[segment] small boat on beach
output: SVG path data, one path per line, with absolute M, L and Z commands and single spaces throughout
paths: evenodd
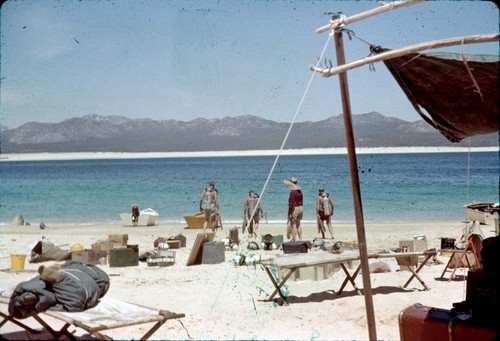
M 132 219 L 132 214 L 128 213 L 121 213 L 120 215 L 121 220 L 122 218 L 123 226 L 154 226 L 159 216 L 159 213 L 154 210 L 150 208 L 146 208 L 146 209 L 140 211 L 140 213 L 138 217 L 138 222 L 134 223 Z
M 184 215 L 184 218 L 187 224 L 189 229 L 202 229 L 204 224 L 205 218 L 204 212 L 198 212 L 188 215 Z
M 498 203 L 478 202 L 474 202 L 465 206 L 466 215 L 468 221 L 477 221 L 481 224 L 494 224 L 494 219 L 499 217 L 500 206 Z

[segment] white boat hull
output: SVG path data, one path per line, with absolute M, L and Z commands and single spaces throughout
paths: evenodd
M 493 214 L 487 211 L 486 208 L 494 204 L 484 203 L 473 203 L 465 206 L 466 216 L 468 221 L 477 221 L 481 224 L 494 224 L 494 218 L 498 219 L 498 214 Z
M 124 226 L 151 226 L 155 225 L 159 215 L 157 212 L 151 209 L 146 209 L 141 211 L 137 223 L 133 223 L 132 220 L 132 215 L 129 213 L 124 213 L 120 214 L 120 217 Z

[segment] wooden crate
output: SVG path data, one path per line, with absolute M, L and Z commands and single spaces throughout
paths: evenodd
M 110 251 L 110 258 L 109 267 L 117 267 L 138 266 L 138 245 L 127 245 L 127 247 L 112 248 Z
M 114 246 L 126 246 L 128 242 L 128 234 L 111 234 L 108 236 L 108 240 L 111 244 L 112 242 Z
M 82 250 L 80 251 L 75 251 L 71 252 L 71 260 L 75 261 L 79 261 L 83 263 L 90 264 L 99 264 L 99 258 L 104 257 L 106 257 L 106 251 L 83 250 Z

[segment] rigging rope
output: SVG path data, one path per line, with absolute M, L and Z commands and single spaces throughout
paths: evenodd
M 280 148 L 269 173 L 262 189 L 260 195 L 251 215 L 247 222 L 247 225 L 245 226 L 245 230 L 248 230 L 250 224 L 253 219 L 266 190 L 271 177 L 277 164 L 294 124 L 297 117 L 299 113 L 306 96 L 312 83 L 312 81 L 317 72 L 315 70 L 311 76 L 307 86 L 296 110 L 287 132 Z M 332 39 L 333 35 L 331 31 L 326 41 L 320 56 L 316 65 L 317 68 L 324 55 L 329 43 Z
M 316 71 L 314 71 L 311 76 L 305 91 L 300 101 L 281 146 L 276 157 L 269 173 L 262 189 L 260 195 L 252 213 L 248 220 L 246 228 L 248 229 L 250 223 L 254 217 L 257 210 L 266 190 L 271 177 L 278 162 L 280 156 L 290 134 L 292 128 L 300 110 L 311 85 L 313 79 L 316 74 Z M 205 325 L 202 329 L 202 335 L 207 329 L 207 325 L 212 315 L 217 302 L 222 292 L 222 290 L 226 284 L 230 269 L 234 267 L 228 267 L 223 281 L 221 285 L 213 303 L 211 306 L 208 318 L 205 321 Z M 317 66 L 319 65 L 320 61 L 324 55 L 329 43 L 332 38 L 333 34 L 330 34 L 326 41 L 321 54 L 320 58 L 318 60 Z

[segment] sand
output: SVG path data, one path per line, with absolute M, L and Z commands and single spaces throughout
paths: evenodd
M 202 230 L 188 229 L 181 225 L 164 225 L 148 227 L 125 227 L 114 225 L 90 226 L 49 226 L 43 231 L 37 226 L 0 226 L 0 269 L 10 269 L 10 253 L 23 253 L 44 236 L 63 249 L 69 249 L 71 244 L 80 243 L 88 250 L 94 242 L 106 239 L 109 234 L 128 234 L 130 244 L 139 244 L 139 254 L 153 249 L 153 242 L 159 237 L 169 237 L 182 233 L 187 239 L 187 246 L 176 250 L 176 263 L 168 267 L 150 267 L 140 261 L 139 266 L 120 268 L 98 265 L 110 275 L 111 287 L 106 296 L 186 314 L 181 323 L 175 320 L 169 321 L 153 335 L 153 339 L 226 339 L 361 340 L 368 340 L 368 332 L 364 297 L 357 294 L 349 284 L 340 296 L 334 294 L 344 279 L 343 273 L 338 271 L 330 274 L 329 278 L 315 280 L 312 272 L 308 279 L 287 282 L 289 293 L 289 306 L 262 301 L 273 291 L 273 287 L 262 265 L 234 265 L 233 258 L 237 253 L 258 254 L 267 259 L 282 255 L 283 251 L 247 251 L 248 238 L 243 237 L 239 252 L 226 251 L 224 263 L 186 266 L 195 238 Z M 466 270 L 459 270 L 456 280 L 439 279 L 449 257 L 438 253 L 437 262 L 431 261 L 419 274 L 431 290 L 425 291 L 418 281 L 413 280 L 406 289 L 401 288 L 411 274 L 407 271 L 402 271 L 393 258 L 383 260 L 392 270 L 387 273 L 371 273 L 371 279 L 378 340 L 399 340 L 398 314 L 404 309 L 416 303 L 439 308 L 451 309 L 453 303 L 465 300 Z M 366 222 L 367 248 L 372 249 L 396 249 L 400 240 L 412 240 L 415 235 L 425 235 L 428 248 L 440 248 L 441 238 L 460 238 L 465 223 L 458 221 L 413 221 L 409 222 Z M 0 290 L 14 287 L 17 283 L 37 275 L 36 271 L 40 265 L 26 262 L 24 271 L 0 271 Z M 335 239 L 348 245 L 357 241 L 355 224 L 334 223 Z M 117 339 L 139 338 L 144 332 L 144 327 L 134 326 L 108 333 Z M 8 323 L 0 328 L 4 338 L 25 339 L 26 335 L 15 325 Z M 284 234 L 284 226 L 260 224 L 259 234 Z M 315 226 L 304 226 L 304 239 L 313 240 L 317 235 Z M 215 235 L 217 239 L 228 238 L 230 226 L 226 226 Z M 493 226 L 483 224 L 482 229 L 486 236 L 494 235 Z M 85 331 L 76 330 L 75 335 L 85 337 Z M 358 287 L 364 287 L 360 275 L 357 280 Z M 37 326 L 33 320 L 25 319 L 26 323 Z M 33 338 L 47 338 L 46 333 Z M 2 304 L 1 310 L 6 313 L 6 306 Z

